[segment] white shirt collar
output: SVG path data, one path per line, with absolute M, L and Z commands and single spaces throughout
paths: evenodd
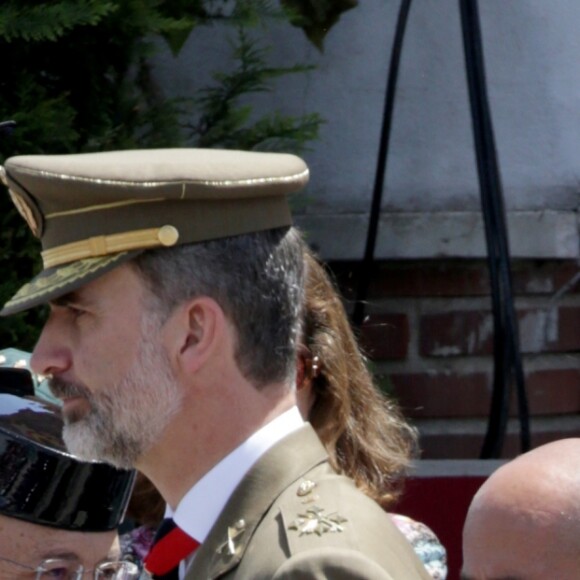
M 300 428 L 304 423 L 296 405 L 260 429 L 216 465 L 185 494 L 173 514 L 171 508 L 167 507 L 166 516 L 172 517 L 179 527 L 198 542 L 203 543 L 235 489 L 253 464 L 269 449 L 286 436 Z

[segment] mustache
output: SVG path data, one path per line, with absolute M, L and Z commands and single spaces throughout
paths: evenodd
M 87 388 L 80 384 L 71 382 L 57 377 L 53 377 L 48 381 L 48 385 L 51 392 L 55 397 L 62 399 L 81 397 L 88 399 L 92 396 L 90 392 Z

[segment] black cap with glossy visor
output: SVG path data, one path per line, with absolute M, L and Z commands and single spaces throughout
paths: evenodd
M 7 393 L 0 383 L 0 515 L 21 519 L 36 524 L 76 531 L 105 531 L 115 529 L 123 519 L 131 492 L 134 478 L 134 472 L 117 469 L 104 463 L 82 462 L 67 452 L 61 437 L 63 425 L 59 408 L 39 399 Z

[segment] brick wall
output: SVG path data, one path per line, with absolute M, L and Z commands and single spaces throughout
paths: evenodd
M 492 347 L 493 330 L 487 268 L 484 261 L 432 260 L 378 262 L 374 267 L 366 319 L 360 333 L 361 342 L 370 358 L 379 384 L 399 400 L 406 413 L 420 429 L 423 458 L 475 458 L 479 455 L 489 410 L 493 368 Z M 580 267 L 576 261 L 527 261 L 513 262 L 513 273 L 522 352 L 530 408 L 533 447 L 558 438 L 580 435 Z M 349 306 L 354 294 L 358 265 L 353 263 L 335 262 L 330 265 Z M 504 452 L 506 458 L 519 453 L 518 425 L 513 406 Z

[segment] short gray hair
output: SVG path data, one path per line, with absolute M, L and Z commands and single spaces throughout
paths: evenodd
M 149 288 L 153 298 L 151 307 L 163 318 L 168 317 L 175 307 L 196 296 L 207 296 L 215 300 L 233 323 L 237 333 L 236 361 L 242 373 L 258 387 L 274 382 L 293 382 L 296 362 L 296 345 L 300 330 L 301 307 L 303 300 L 303 253 L 304 243 L 299 233 L 293 228 L 280 228 L 166 249 L 150 250 L 136 257 L 132 262 Z

